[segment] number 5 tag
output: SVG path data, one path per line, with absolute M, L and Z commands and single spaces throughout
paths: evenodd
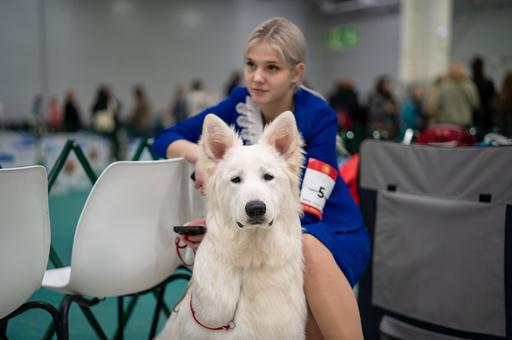
M 337 169 L 326 163 L 313 158 L 310 158 L 306 169 L 302 186 L 300 199 L 304 210 L 316 216 L 321 219 L 322 217 L 323 209 L 327 200 L 330 196 L 336 181 L 337 175 Z

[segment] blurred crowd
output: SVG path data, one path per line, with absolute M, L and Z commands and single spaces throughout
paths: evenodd
M 123 159 L 128 140 L 132 138 L 138 138 L 151 137 L 161 129 L 172 125 L 191 116 L 216 103 L 219 99 L 219 95 L 212 91 L 206 89 L 202 80 L 196 79 L 191 81 L 188 89 L 182 85 L 177 86 L 167 107 L 156 111 L 144 86 L 140 84 L 134 85 L 132 91 L 132 100 L 129 106 L 124 105 L 115 94 L 111 86 L 101 83 L 97 88 L 88 110 L 81 107 L 74 88 L 67 88 L 61 102 L 56 95 L 51 96 L 45 104 L 42 95 L 36 95 L 33 100 L 30 119 L 12 124 L 0 124 L 7 129 L 31 131 L 38 135 L 49 133 L 88 131 L 103 135 L 110 140 L 112 155 L 115 159 Z M 241 73 L 237 71 L 232 74 L 225 86 L 224 96 L 235 87 L 240 85 Z
M 378 139 L 403 140 L 406 130 L 412 130 L 418 133 L 438 124 L 447 124 L 469 130 L 476 136 L 482 136 L 490 132 L 498 133 L 506 137 L 512 137 L 512 70 L 505 73 L 498 87 L 486 74 L 484 59 L 476 55 L 468 65 L 453 62 L 445 74 L 440 75 L 429 84 L 408 84 L 403 95 L 397 96 L 392 78 L 386 75 L 377 76 L 373 89 L 361 99 L 359 91 L 351 79 L 341 79 L 326 97 L 338 115 L 338 127 L 340 134 L 347 133 L 357 134 L 362 139 L 369 137 Z M 25 127 L 37 133 L 92 131 L 110 138 L 114 158 L 121 159 L 127 139 L 153 136 L 159 130 L 189 117 L 216 103 L 222 96 L 227 97 L 236 86 L 242 85 L 242 73 L 235 70 L 229 77 L 220 92 L 206 89 L 202 80 L 194 78 L 188 86 L 180 85 L 176 87 L 167 107 L 162 110 L 155 110 L 143 85 L 135 84 L 132 90 L 133 101 L 126 107 L 117 97 L 111 87 L 105 84 L 98 85 L 87 113 L 80 105 L 75 91 L 71 88 L 66 91 L 61 102 L 57 96 L 51 96 L 45 106 L 42 96 L 36 96 L 33 101 L 31 122 Z
M 98 85 L 87 115 L 80 106 L 75 92 L 72 88 L 68 88 L 61 103 L 56 95 L 50 97 L 45 108 L 41 95 L 37 95 L 34 99 L 32 109 L 32 125 L 36 125 L 46 132 L 75 132 L 83 130 L 89 130 L 104 134 L 111 134 L 122 128 L 129 136 L 138 137 L 152 136 L 160 128 L 169 126 L 190 116 L 213 104 L 218 100 L 218 96 L 205 89 L 202 80 L 196 79 L 191 82 L 188 90 L 182 85 L 177 86 L 168 107 L 163 110 L 158 111 L 153 108 L 151 101 L 143 85 L 138 84 L 133 87 L 132 92 L 133 99 L 130 107 L 126 108 L 117 97 L 110 86 L 106 84 Z
M 420 132 L 430 127 L 441 124 L 450 125 L 469 130 L 478 137 L 490 132 L 502 134 L 507 137 L 512 137 L 512 71 L 507 71 L 500 85 L 496 87 L 493 80 L 486 75 L 484 59 L 476 55 L 468 66 L 457 62 L 451 64 L 446 74 L 440 75 L 429 84 L 409 84 L 406 89 L 404 99 L 400 101 L 393 89 L 393 82 L 389 76 L 383 75 L 377 78 L 373 89 L 366 100 L 360 100 L 353 82 L 348 79 L 340 80 L 328 98 L 331 105 L 337 112 L 340 131 L 360 131 L 367 136 L 381 139 L 402 140 L 407 129 Z

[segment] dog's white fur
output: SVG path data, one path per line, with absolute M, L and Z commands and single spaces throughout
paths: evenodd
M 301 238 L 299 191 L 299 174 L 303 161 L 302 141 L 292 113 L 288 111 L 281 114 L 266 128 L 258 144 L 244 147 L 240 138 L 220 118 L 209 114 L 204 121 L 199 160 L 200 168 L 204 170 L 207 205 L 206 221 L 208 230 L 196 254 L 194 270 L 189 289 L 177 308 L 177 313 L 173 313 L 158 339 L 238 339 L 242 340 L 259 339 L 304 340 L 307 310 L 303 287 L 303 260 Z M 264 219 L 255 224 L 245 211 L 246 203 L 256 200 L 263 201 L 267 207 Z M 234 318 L 235 328 L 228 330 L 206 330 L 193 320 L 190 307 L 191 295 L 196 316 L 202 323 L 211 327 L 223 326 Z M 235 177 L 240 179 L 240 183 L 232 183 Z

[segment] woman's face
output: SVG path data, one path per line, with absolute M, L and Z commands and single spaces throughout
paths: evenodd
M 382 88 L 385 93 L 391 93 L 392 91 L 392 84 L 390 80 L 385 80 L 382 85 Z
M 280 54 L 266 43 L 256 43 L 248 49 L 245 58 L 245 64 L 244 73 L 247 86 L 252 100 L 262 108 L 269 107 L 281 108 L 283 106 L 290 105 L 285 101 L 290 101 L 292 97 L 294 85 L 299 81 L 303 71 L 303 63 L 294 68 L 287 64 Z

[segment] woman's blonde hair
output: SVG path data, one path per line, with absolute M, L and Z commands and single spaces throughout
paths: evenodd
M 299 64 L 305 62 L 306 52 L 306 45 L 304 36 L 299 27 L 289 20 L 281 17 L 275 17 L 264 22 L 257 27 L 251 34 L 248 39 L 245 52 L 246 55 L 250 48 L 256 44 L 264 42 L 281 54 L 286 63 L 292 67 L 295 67 Z

